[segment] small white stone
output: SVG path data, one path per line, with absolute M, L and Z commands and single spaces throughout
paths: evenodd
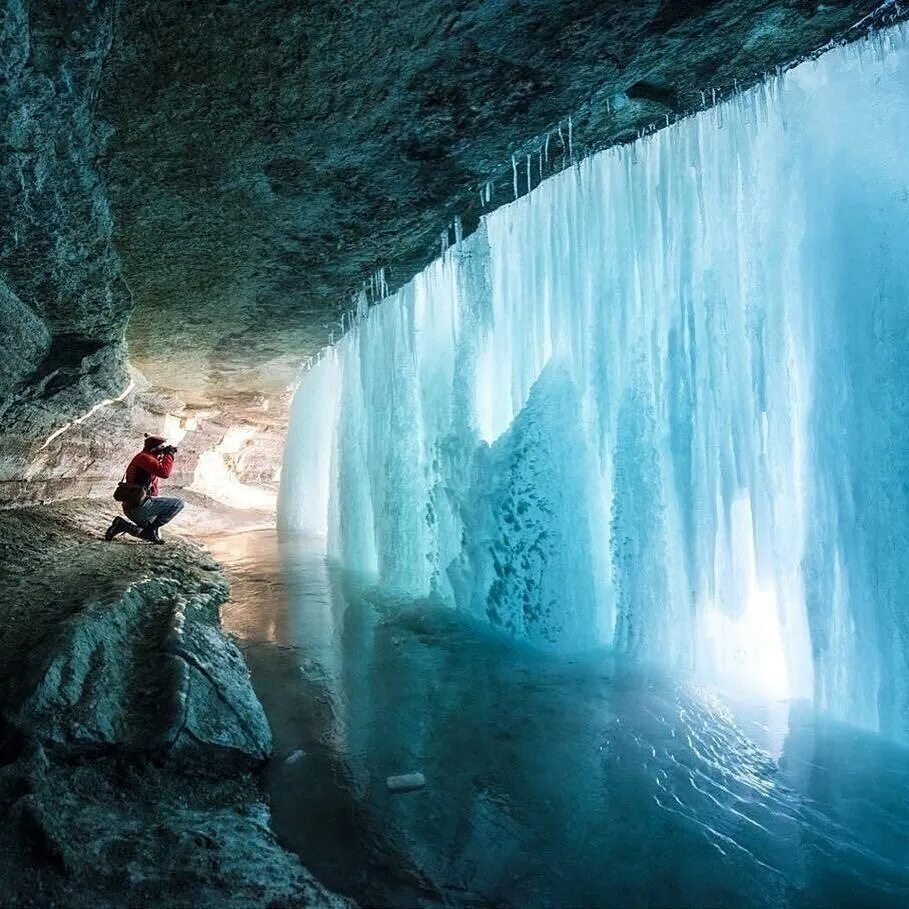
M 305 751 L 301 749 L 297 749 L 290 753 L 285 760 L 285 764 L 291 765 L 297 762 L 301 759 L 306 756 Z
M 393 793 L 400 793 L 422 789 L 426 784 L 424 775 L 420 772 L 411 772 L 411 773 L 389 776 L 386 780 L 386 786 L 388 790 Z

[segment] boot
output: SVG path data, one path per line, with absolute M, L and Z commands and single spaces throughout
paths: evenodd
M 160 537 L 159 530 L 160 525 L 156 520 L 141 530 L 139 536 L 148 542 L 156 544 L 163 544 L 166 542 Z
M 127 533 L 133 536 L 140 536 L 141 532 L 139 527 L 117 515 L 105 533 L 105 540 L 109 542 L 122 533 Z

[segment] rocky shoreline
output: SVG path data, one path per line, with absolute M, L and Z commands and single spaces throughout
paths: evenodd
M 221 631 L 219 609 L 230 589 L 218 566 L 199 545 L 174 539 L 162 548 L 129 542 L 106 544 L 101 536 L 108 518 L 96 503 L 81 501 L 0 513 L 0 570 L 4 592 L 0 612 L 0 905 L 9 906 L 308 907 L 343 907 L 349 902 L 324 889 L 275 839 L 256 772 L 272 751 L 271 733 L 238 649 Z

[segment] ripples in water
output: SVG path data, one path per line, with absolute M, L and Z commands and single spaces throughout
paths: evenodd
M 909 751 L 818 715 L 803 705 L 732 703 L 709 690 L 596 653 L 573 659 L 544 655 L 441 608 L 385 599 L 334 570 L 296 541 L 279 544 L 271 533 L 256 533 L 215 540 L 213 547 L 232 575 L 234 594 L 224 619 L 244 644 L 258 691 L 271 719 L 280 751 L 268 774 L 277 832 L 327 884 L 370 905 L 404 906 L 579 907 L 613 906 L 742 907 L 909 906 Z M 425 772 L 427 789 L 397 797 L 385 791 L 385 776 L 415 769 Z M 300 748 L 304 754 L 288 764 L 283 758 Z

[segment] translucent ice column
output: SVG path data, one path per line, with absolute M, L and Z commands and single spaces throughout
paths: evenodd
M 282 525 L 326 534 L 329 553 L 408 596 L 433 595 L 529 639 L 567 649 L 602 644 L 774 696 L 808 696 L 845 719 L 909 737 L 909 168 L 909 50 L 904 32 L 898 29 L 841 49 L 634 144 L 595 155 L 485 218 L 480 228 L 358 323 L 304 380 L 297 393 L 282 488 Z

